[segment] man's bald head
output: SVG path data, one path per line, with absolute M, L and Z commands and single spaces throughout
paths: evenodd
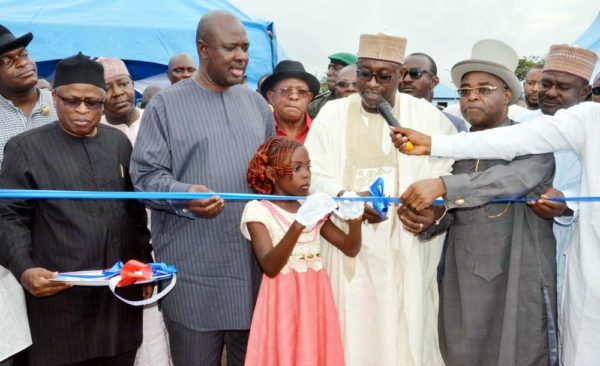
M 232 14 L 226 11 L 219 10 L 209 12 L 202 16 L 197 26 L 196 39 L 197 42 L 201 40 L 207 43 L 211 43 L 214 39 L 216 31 L 235 24 L 243 28 L 243 26 L 240 20 Z
M 169 61 L 167 72 L 167 76 L 171 83 L 171 85 L 183 79 L 191 77 L 196 70 L 195 62 L 193 58 L 188 54 L 184 53 L 180 53 L 171 57 Z

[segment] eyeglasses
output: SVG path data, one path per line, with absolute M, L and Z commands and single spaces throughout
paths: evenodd
M 592 94 L 595 95 L 600 95 L 600 86 L 598 87 L 593 87 L 592 90 Z
M 3 67 L 8 68 L 12 67 L 18 61 L 16 60 L 23 59 L 28 60 L 29 56 L 28 52 L 24 47 L 18 54 L 13 56 L 5 55 L 1 57 L 0 58 L 0 63 Z
M 496 90 L 500 88 L 496 86 L 480 86 L 482 87 L 472 88 L 461 88 L 457 90 L 458 93 L 461 98 L 465 97 L 469 97 L 473 92 L 478 96 L 487 96 L 491 94 L 491 93 Z M 502 88 L 506 90 L 506 87 Z
M 296 93 L 299 97 L 303 99 L 306 98 L 311 98 L 313 94 L 309 91 L 305 89 L 291 88 L 283 88 L 285 89 L 273 90 L 273 92 L 277 93 L 283 97 L 288 98 L 293 94 Z
M 429 71 L 422 69 L 424 68 L 417 67 L 413 67 L 415 68 L 411 68 L 407 69 L 407 75 L 409 75 L 412 79 L 416 80 L 421 78 L 421 77 L 424 73 L 428 74 L 432 76 L 436 76 L 434 74 Z
M 67 108 L 76 109 L 83 103 L 84 103 L 86 107 L 90 110 L 99 110 L 105 102 L 103 101 L 96 100 L 84 98 L 67 98 L 63 97 L 56 92 L 56 95 L 63 103 Z
M 357 88 L 357 84 L 356 81 L 351 81 L 353 82 L 343 80 L 336 83 L 336 85 L 337 87 L 345 89 L 351 86 L 355 88 Z
M 378 84 L 386 84 L 390 82 L 392 82 L 391 81 L 395 75 L 393 74 L 377 74 L 373 73 L 369 70 L 364 69 L 361 69 L 357 70 L 357 78 L 363 81 L 367 82 L 371 81 L 374 76 Z

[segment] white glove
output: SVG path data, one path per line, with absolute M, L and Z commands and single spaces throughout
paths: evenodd
M 356 219 L 363 215 L 364 211 L 364 202 L 357 200 L 338 200 L 338 209 L 334 211 L 336 215 L 344 220 L 349 220 Z M 344 192 L 341 197 L 359 197 L 356 193 L 352 192 Z
M 316 224 L 325 216 L 336 208 L 336 204 L 332 197 L 322 192 L 318 192 L 309 196 L 304 203 L 299 209 L 296 215 L 296 221 L 305 227 L 310 228 Z

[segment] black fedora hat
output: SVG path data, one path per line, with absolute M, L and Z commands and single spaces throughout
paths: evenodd
M 285 79 L 292 78 L 300 79 L 306 82 L 309 88 L 309 90 L 314 96 L 318 94 L 320 89 L 320 84 L 317 78 L 313 75 L 306 72 L 304 66 L 299 61 L 285 60 L 278 63 L 273 71 L 273 73 L 264 80 L 261 86 L 261 94 L 266 98 L 267 91 L 268 91 L 278 82 Z
M 33 37 L 32 33 L 27 33 L 22 36 L 17 38 L 4 26 L 0 24 L 0 54 L 5 53 L 5 52 L 16 48 L 20 46 L 25 47 L 30 43 Z

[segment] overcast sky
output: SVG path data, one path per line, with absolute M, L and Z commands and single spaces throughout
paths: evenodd
M 433 57 L 438 65 L 438 73 L 443 83 L 451 86 L 450 69 L 458 61 L 469 58 L 472 46 L 476 41 L 486 38 L 495 38 L 510 44 L 520 56 L 544 56 L 552 43 L 573 43 L 590 25 L 600 10 L 600 1 L 594 0 L 475 0 L 447 1 L 419 0 L 413 1 L 391 0 L 302 0 L 298 1 L 280 0 L 229 0 L 236 6 L 250 16 L 257 16 L 274 21 L 277 38 L 290 59 L 300 60 L 308 71 L 322 76 L 326 70 L 329 54 L 342 51 L 356 53 L 360 34 L 382 32 L 407 37 L 407 54 L 414 52 L 424 52 Z

